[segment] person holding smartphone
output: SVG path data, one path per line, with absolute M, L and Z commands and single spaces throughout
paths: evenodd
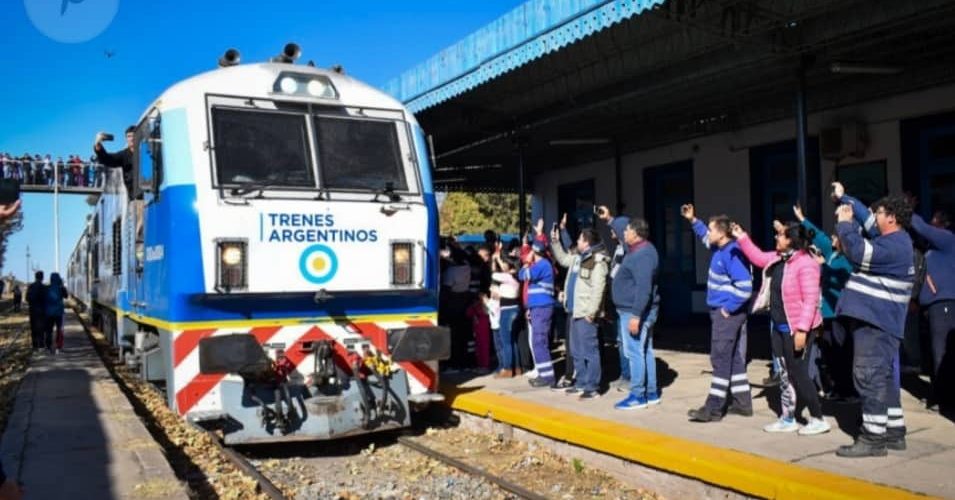
M 726 412 L 748 417 L 753 415 L 751 390 L 747 377 L 746 366 L 747 324 L 748 305 L 752 294 L 752 279 L 749 264 L 731 233 L 731 221 L 727 215 L 712 216 L 706 224 L 695 216 L 695 208 L 691 203 L 681 206 L 681 214 L 692 226 L 695 234 L 712 254 L 708 275 L 706 301 L 709 308 L 712 327 L 710 356 L 713 372 L 709 393 L 703 406 L 688 411 L 689 420 L 696 422 L 718 422 Z
M 97 161 L 104 166 L 114 168 L 122 168 L 124 182 L 128 195 L 132 200 L 133 192 L 132 180 L 133 166 L 133 162 L 135 150 L 135 126 L 131 126 L 126 129 L 125 135 L 126 143 L 126 148 L 114 153 L 108 153 L 102 143 L 108 140 L 112 140 L 112 136 L 102 132 L 97 134 L 93 148 Z
M 801 435 L 814 435 L 829 432 L 830 426 L 824 419 L 818 395 L 809 375 L 809 352 L 815 337 L 815 331 L 822 325 L 823 319 L 820 310 L 821 292 L 820 287 L 821 267 L 808 250 L 813 235 L 801 224 L 794 222 L 782 225 L 775 235 L 775 250 L 762 251 L 736 223 L 731 226 L 732 234 L 748 261 L 764 270 L 762 285 L 754 304 L 754 311 L 768 311 L 771 319 L 770 339 L 774 358 L 779 368 L 781 412 L 777 421 L 763 427 L 764 431 L 772 433 L 797 432 Z M 796 422 L 798 411 L 797 402 L 807 407 L 812 417 L 807 425 L 800 428 Z

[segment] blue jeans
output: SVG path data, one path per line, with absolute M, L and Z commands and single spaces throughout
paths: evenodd
M 519 312 L 519 307 L 515 306 L 501 308 L 499 329 L 495 331 L 494 339 L 499 366 L 498 369 L 507 369 L 509 370 L 514 368 L 514 349 L 513 326 Z
M 618 349 L 620 369 L 620 380 L 630 380 L 631 376 L 630 363 L 626 351 L 626 342 L 624 338 L 624 334 L 629 335 L 625 328 L 621 328 L 619 314 L 613 319 L 614 327 L 618 332 Z
M 641 318 L 638 335 L 632 335 L 629 331 L 629 321 L 635 316 L 630 313 L 619 311 L 619 325 L 621 336 L 624 340 L 626 355 L 629 360 L 630 382 L 630 390 L 633 395 L 639 397 L 655 398 L 658 394 L 655 360 L 652 344 L 652 331 L 657 319 L 658 309 L 654 307 Z
M 575 384 L 578 389 L 585 391 L 598 391 L 601 375 L 600 355 L 597 325 L 583 318 L 574 318 L 572 325 L 573 330 L 571 335 L 574 369 L 576 375 Z

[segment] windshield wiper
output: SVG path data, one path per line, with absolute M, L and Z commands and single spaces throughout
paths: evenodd
M 285 181 L 284 179 L 276 182 L 270 181 L 253 181 L 241 183 L 238 187 L 233 188 L 228 192 L 233 196 L 244 196 L 255 191 L 259 191 L 256 197 L 261 198 L 263 195 L 264 190 L 277 187 L 281 187 Z
M 375 195 L 372 201 L 375 202 L 379 202 L 380 196 L 387 196 L 389 202 L 398 202 L 402 200 L 401 196 L 395 192 L 394 182 L 386 182 L 385 187 L 375 191 Z

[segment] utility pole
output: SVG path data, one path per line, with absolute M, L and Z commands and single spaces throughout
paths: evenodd
M 59 187 L 59 162 L 54 162 L 54 189 L 53 198 L 54 208 L 53 212 L 54 226 L 54 256 L 55 260 L 54 265 L 54 271 L 59 273 L 60 259 L 60 242 L 59 219 L 59 205 L 58 201 Z
M 24 280 L 27 280 L 24 282 L 29 282 L 31 274 L 30 272 L 31 268 L 31 264 L 30 259 L 31 257 L 29 245 L 27 245 L 26 250 L 26 274 Z

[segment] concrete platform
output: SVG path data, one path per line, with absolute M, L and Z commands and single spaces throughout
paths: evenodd
M 19 388 L 13 410 L 3 436 L 0 452 L 6 473 L 16 476 L 23 485 L 26 498 L 47 499 L 90 498 L 104 499 L 137 498 L 188 498 L 185 488 L 175 476 L 162 450 L 149 433 L 96 354 L 88 338 L 72 313 L 67 313 L 64 348 L 59 355 L 34 354 L 30 367 Z
M 824 403 L 824 412 L 834 429 L 828 434 L 808 437 L 764 433 L 761 426 L 773 421 L 776 415 L 770 406 L 778 408 L 778 391 L 754 388 L 754 417 L 728 416 L 718 423 L 691 423 L 685 412 L 702 404 L 710 386 L 709 361 L 706 355 L 672 351 L 657 351 L 658 373 L 663 389 L 662 405 L 636 411 L 614 411 L 613 404 L 626 395 L 613 389 L 598 400 L 583 402 L 559 392 L 529 387 L 526 378 L 497 379 L 487 376 L 467 380 L 443 378 L 453 408 L 479 415 L 492 414 L 494 419 L 575 444 L 754 496 L 785 497 L 883 498 L 905 496 L 907 491 L 955 499 L 955 425 L 947 417 L 925 410 L 917 399 L 903 389 L 903 404 L 908 431 L 908 450 L 880 458 L 842 459 L 833 454 L 838 446 L 851 443 L 859 413 L 858 405 Z M 749 380 L 757 381 L 768 375 L 764 362 L 754 361 L 749 365 Z

